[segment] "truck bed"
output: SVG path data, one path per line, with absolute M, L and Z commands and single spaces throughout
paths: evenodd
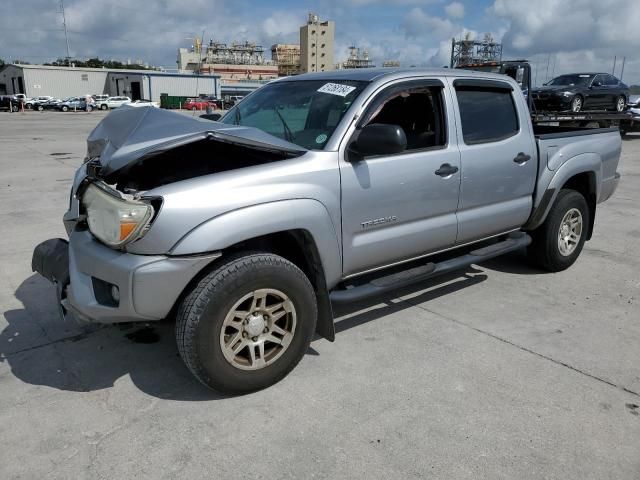
M 616 169 L 621 149 L 621 138 L 618 128 L 578 128 L 566 126 L 546 126 L 533 124 L 539 159 L 538 176 L 534 198 L 534 207 L 541 202 L 543 193 L 550 188 L 562 188 L 562 185 L 551 185 L 555 175 L 565 164 L 579 162 L 585 168 L 589 166 L 593 167 L 591 171 L 595 171 L 598 178 L 594 178 L 595 185 L 601 185 L 613 181 L 616 175 Z M 606 192 L 596 192 L 598 202 L 605 200 Z

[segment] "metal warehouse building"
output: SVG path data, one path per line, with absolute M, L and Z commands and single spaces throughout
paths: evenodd
M 114 96 L 126 95 L 134 99 L 146 99 L 159 102 L 161 94 L 165 93 L 171 96 L 195 96 L 202 94 L 221 96 L 220 75 L 200 75 L 171 73 L 143 70 L 109 69 L 83 68 L 34 65 L 16 65 L 12 64 L 4 67 L 0 72 L 0 94 L 10 94 L 23 93 L 29 97 L 48 95 L 58 98 L 91 94 L 108 94 Z
M 130 97 L 134 100 L 141 98 L 159 102 L 161 95 L 194 97 L 200 94 L 214 95 L 219 98 L 221 94 L 220 75 L 200 75 L 171 73 L 147 71 L 140 71 L 114 70 L 109 72 L 107 79 L 108 86 L 107 93 L 113 96 L 125 95 Z

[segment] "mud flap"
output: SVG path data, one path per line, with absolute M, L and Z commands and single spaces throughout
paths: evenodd
M 37 272 L 50 281 L 56 286 L 57 302 L 60 315 L 62 319 L 68 319 L 68 312 L 66 307 L 67 293 L 67 289 L 70 282 L 69 269 L 68 241 L 58 238 L 44 241 L 35 247 L 32 258 L 32 271 Z

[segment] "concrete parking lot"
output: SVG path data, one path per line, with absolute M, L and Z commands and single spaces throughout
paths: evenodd
M 3 237 L 0 264 L 0 479 L 140 478 L 288 478 L 599 479 L 640 479 L 640 134 L 629 135 L 623 142 L 622 181 L 614 197 L 598 209 L 594 236 L 573 268 L 555 275 L 528 268 L 521 252 L 367 303 L 340 310 L 335 344 L 318 339 L 298 367 L 283 381 L 267 390 L 241 397 L 223 397 L 204 389 L 184 367 L 175 347 L 172 324 L 104 326 L 65 323 L 58 318 L 52 285 L 30 271 L 32 248 L 44 239 L 66 235 L 60 219 L 67 206 L 72 175 L 84 156 L 86 135 L 106 113 L 29 112 L 22 114 L 0 113 L 0 223 Z

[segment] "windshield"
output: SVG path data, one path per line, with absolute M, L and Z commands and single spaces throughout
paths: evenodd
M 588 86 L 593 78 L 593 75 L 581 74 L 582 75 L 574 74 L 572 75 L 563 75 L 556 78 L 550 81 L 547 85 L 556 86 Z
M 319 150 L 323 149 L 340 121 L 354 100 L 366 86 L 368 82 L 342 80 L 338 81 L 324 80 L 301 80 L 277 82 L 266 85 L 244 99 L 230 110 L 220 121 L 227 124 L 233 124 L 258 128 L 270 134 L 310 150 Z

